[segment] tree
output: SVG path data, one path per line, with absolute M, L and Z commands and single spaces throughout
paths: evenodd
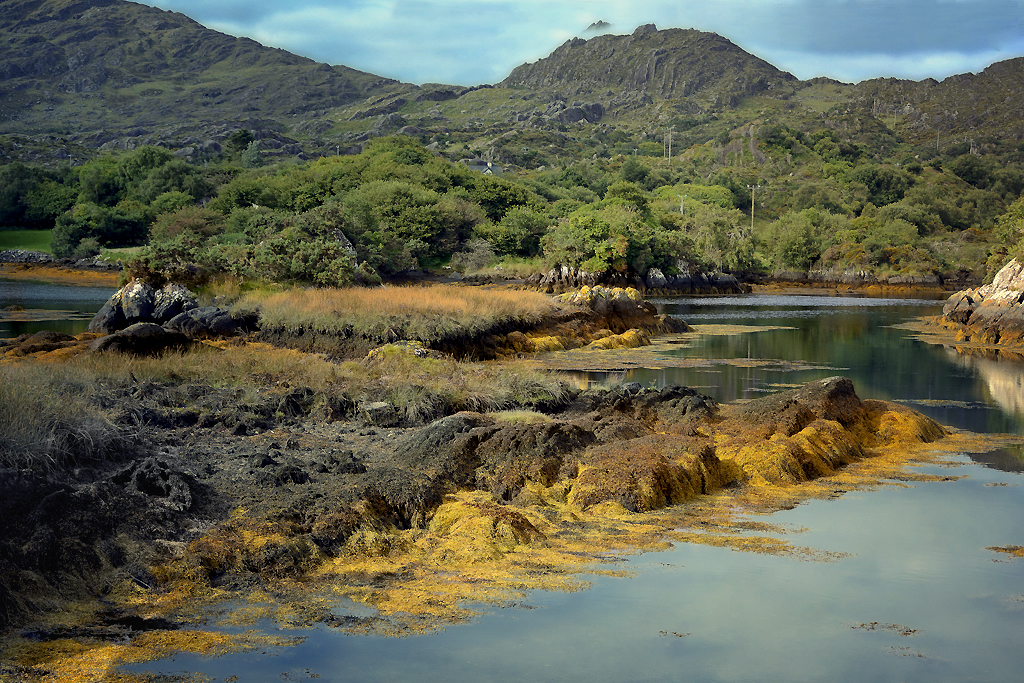
M 226 142 L 229 150 L 237 153 L 245 150 L 254 139 L 252 133 L 247 129 L 240 129 L 235 131 L 228 137 Z
M 84 239 L 94 239 L 103 247 L 137 246 L 143 243 L 147 236 L 147 229 L 153 218 L 150 208 L 134 200 L 125 200 L 112 207 L 88 203 L 80 203 L 57 218 L 52 235 L 51 248 L 56 257 L 71 257 Z
M 250 142 L 241 155 L 241 161 L 244 168 L 257 168 L 263 165 L 264 162 L 262 153 L 260 151 L 258 141 L 254 140 Z
M 639 184 L 643 183 L 647 178 L 650 173 L 650 168 L 643 164 L 633 156 L 629 156 L 623 163 L 619 171 L 619 175 L 622 180 L 627 182 Z

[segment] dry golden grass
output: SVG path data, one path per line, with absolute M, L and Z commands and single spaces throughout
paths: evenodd
M 556 310 L 556 303 L 540 292 L 445 285 L 424 287 L 384 287 L 372 289 L 299 289 L 278 293 L 249 293 L 236 304 L 241 308 L 259 308 L 263 327 L 290 330 L 310 329 L 320 332 L 349 334 L 382 339 L 413 339 L 428 343 L 455 334 L 475 333 L 505 322 L 534 324 Z

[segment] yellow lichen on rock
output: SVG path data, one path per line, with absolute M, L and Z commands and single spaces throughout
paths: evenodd
M 555 351 L 564 351 L 566 348 L 561 338 L 556 336 L 538 336 L 530 339 L 533 346 L 533 352 L 540 353 Z
M 644 346 L 650 345 L 650 339 L 642 330 L 636 329 L 631 329 L 619 335 L 609 335 L 592 342 L 584 348 L 587 350 L 608 350 L 630 348 L 638 348 Z

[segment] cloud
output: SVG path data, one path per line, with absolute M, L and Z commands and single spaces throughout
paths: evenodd
M 213 29 L 244 36 L 321 61 L 340 64 L 414 83 L 433 81 L 466 84 L 500 81 L 520 63 L 537 60 L 599 19 L 612 23 L 614 33 L 631 33 L 636 26 L 653 22 L 661 28 L 692 28 L 719 33 L 745 49 L 802 78 L 825 74 L 847 81 L 879 76 L 938 77 L 982 68 L 992 61 L 1022 54 L 1021 22 L 1024 11 L 1017 0 L 640 0 L 368 0 L 158 0 L 149 4 L 182 12 Z

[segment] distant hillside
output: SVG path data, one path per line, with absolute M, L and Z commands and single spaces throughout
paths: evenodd
M 745 137 L 750 145 L 760 127 L 775 126 L 812 133 L 827 127 L 843 140 L 865 145 L 875 158 L 945 152 L 952 144 L 982 153 L 1024 138 L 1024 58 L 999 62 L 980 73 L 951 76 L 942 82 L 878 79 L 850 85 L 822 78 L 803 82 L 713 33 L 643 25 L 630 34 L 573 38 L 536 63 L 520 65 L 498 86 L 411 85 L 340 66 L 332 66 L 205 28 L 183 15 L 121 0 L 5 0 L 0 17 L 0 163 L 17 160 L 50 164 L 81 162 L 97 152 L 157 144 L 195 162 L 213 158 L 233 131 L 248 129 L 266 157 L 312 157 L 358 151 L 369 138 L 394 133 L 409 135 L 454 158 L 483 155 L 501 163 L 528 168 L 565 164 L 576 158 L 632 153 L 644 142 L 658 145 L 672 128 L 676 149 Z
M 291 123 L 363 99 L 398 83 L 342 66 L 330 66 L 243 38 L 236 38 L 206 28 L 183 15 L 120 0 L 5 0 L 0 17 L 0 123 L 5 133 L 69 135 L 88 145 L 100 145 L 132 129 L 150 129 L 173 125 L 178 137 L 209 134 L 209 126 L 250 119 Z
M 696 109 L 717 108 L 735 106 L 741 97 L 759 94 L 796 82 L 795 77 L 748 53 L 719 35 L 695 30 L 670 29 L 658 31 L 654 25 L 644 25 L 628 36 L 605 35 L 586 40 L 575 38 L 565 43 L 546 58 L 518 67 L 500 85 L 504 87 L 551 88 L 571 97 L 590 97 L 612 89 L 614 98 L 609 104 L 611 109 L 622 103 L 650 102 L 650 98 L 673 99 L 690 98 Z

